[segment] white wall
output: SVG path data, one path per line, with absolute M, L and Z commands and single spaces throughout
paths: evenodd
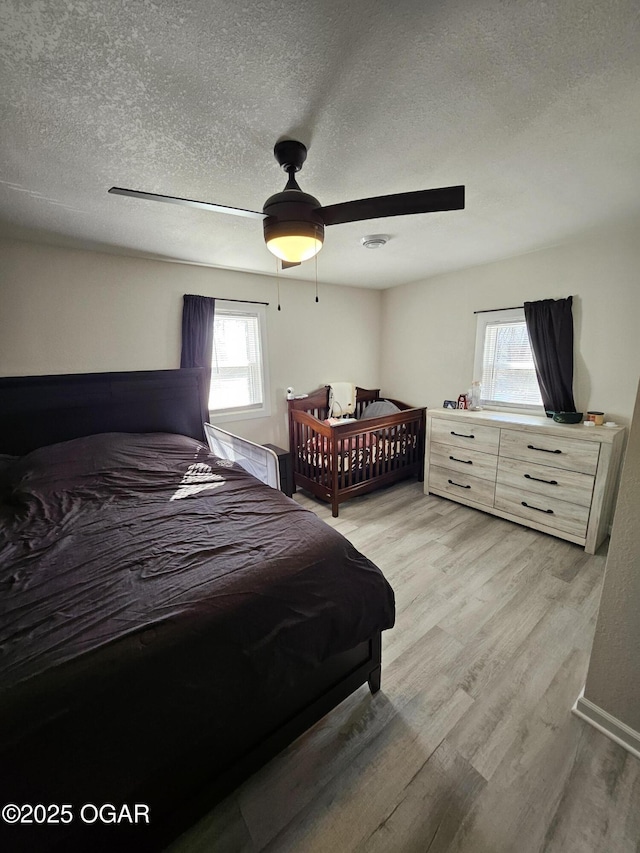
M 0 239 L 0 376 L 177 368 L 180 363 L 182 294 L 191 293 L 222 298 L 267 301 L 269 363 L 272 399 L 272 417 L 225 423 L 223 427 L 261 443 L 271 442 L 287 447 L 285 388 L 292 384 L 298 393 L 307 392 L 333 380 L 352 381 L 364 387 L 379 387 L 381 292 L 366 289 L 319 285 L 320 303 L 314 303 L 314 285 L 282 277 L 281 282 L 282 312 L 277 311 L 275 278 L 183 264 L 176 264 Z
M 573 295 L 576 339 L 575 395 L 578 409 L 603 409 L 608 417 L 627 424 L 631 416 L 640 367 L 640 228 L 590 236 L 581 242 L 439 276 L 429 280 L 383 291 L 320 285 L 320 303 L 315 305 L 313 285 L 286 277 L 281 278 L 283 311 L 277 313 L 275 278 L 12 241 L 0 241 L 0 375 L 172 368 L 179 366 L 181 305 L 183 293 L 269 301 L 268 325 L 273 417 L 226 424 L 229 429 L 254 440 L 287 445 L 284 389 L 291 384 L 302 393 L 334 379 L 350 379 L 365 387 L 382 387 L 383 392 L 413 404 L 434 407 L 468 389 L 472 379 L 475 332 L 474 310 L 507 307 L 529 300 Z
M 383 292 L 382 391 L 415 404 L 440 407 L 444 399 L 453 399 L 467 391 L 472 380 L 476 323 L 473 311 L 520 306 L 525 301 L 574 295 L 575 350 L 574 394 L 578 410 L 598 409 L 606 412 L 608 418 L 627 425 L 631 419 L 640 369 L 640 227 L 590 235 L 580 242 L 442 275 Z
M 638 507 L 640 503 L 640 387 L 627 448 L 618 501 L 607 561 L 602 595 L 584 696 L 588 700 L 636 732 L 640 738 L 640 680 L 639 676 L 640 638 L 640 529 L 638 523 Z

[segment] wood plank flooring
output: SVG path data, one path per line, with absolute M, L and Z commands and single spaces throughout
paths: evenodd
M 339 519 L 331 519 L 330 508 L 299 492 L 295 498 L 341 532 L 382 569 L 397 593 L 397 625 L 383 636 L 382 689 L 374 698 L 362 687 L 212 811 L 169 849 L 175 853 L 512 853 L 640 853 L 640 761 L 569 712 L 585 680 L 606 557 L 585 555 L 582 548 L 434 496 L 424 496 L 419 483 L 411 482 L 353 500 L 341 507 Z

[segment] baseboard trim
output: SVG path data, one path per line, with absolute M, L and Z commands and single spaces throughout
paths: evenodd
M 572 708 L 573 713 L 590 724 L 606 736 L 620 745 L 637 758 L 640 759 L 640 733 L 636 731 L 584 697 L 584 687 Z

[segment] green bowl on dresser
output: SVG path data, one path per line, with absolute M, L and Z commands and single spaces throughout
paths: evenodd
M 563 424 L 576 424 L 581 422 L 583 418 L 583 413 L 579 412 L 554 412 L 552 416 L 555 422 Z

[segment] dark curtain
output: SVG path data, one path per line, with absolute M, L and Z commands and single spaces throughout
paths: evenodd
M 545 410 L 576 412 L 573 394 L 573 339 L 572 296 L 563 299 L 555 300 L 550 299 L 524 303 L 525 318 L 531 345 L 538 382 Z
M 203 401 L 205 411 L 208 411 L 208 402 L 211 374 L 215 302 L 214 298 L 195 295 L 183 295 L 182 333 L 181 368 L 204 368 L 205 374 L 204 393 L 207 397 Z

